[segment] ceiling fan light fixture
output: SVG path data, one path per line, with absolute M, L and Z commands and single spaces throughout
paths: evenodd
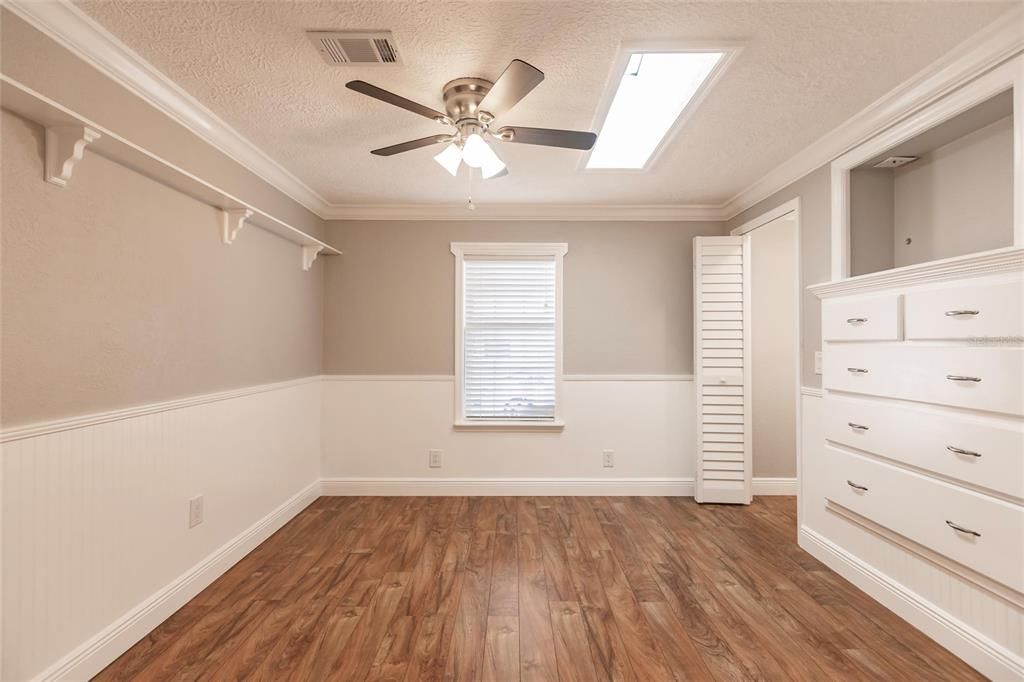
M 453 176 L 457 176 L 460 165 L 462 161 L 463 154 L 457 144 L 452 143 L 447 146 L 439 153 L 433 157 L 435 161 Z
M 488 152 L 480 168 L 483 179 L 490 179 L 496 177 L 500 177 L 507 174 L 506 165 L 488 144 Z
M 462 160 L 469 166 L 475 168 L 480 168 L 492 155 L 496 156 L 492 150 L 479 134 L 473 133 L 467 137 L 464 143 L 462 154 Z

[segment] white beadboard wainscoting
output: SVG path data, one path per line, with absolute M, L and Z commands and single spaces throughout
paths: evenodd
M 3 485 L 3 680 L 88 679 L 133 644 L 317 497 L 319 493 L 321 378 L 312 377 L 7 430 L 2 433 Z M 204 522 L 189 529 L 188 499 L 204 496 Z
M 455 431 L 454 426 L 455 381 L 451 376 L 364 377 L 328 376 L 324 381 L 322 474 L 325 494 L 580 494 L 691 494 L 694 469 L 694 426 L 692 384 L 688 377 L 669 377 L 665 380 L 609 380 L 589 375 L 583 381 L 563 380 L 561 397 L 564 430 L 556 432 L 490 431 Z M 441 468 L 428 468 L 428 450 L 441 450 Z M 614 450 L 615 468 L 602 467 L 602 450 Z
M 339 375 L 324 377 L 322 491 L 328 495 L 693 495 L 695 463 L 695 419 L 692 376 L 686 375 L 565 375 L 561 395 L 564 430 L 553 432 L 453 430 L 455 383 L 451 375 L 411 376 L 361 376 Z M 754 494 L 796 494 L 795 478 L 754 479 Z M 441 468 L 428 467 L 428 450 L 441 450 Z M 614 450 L 614 468 L 602 467 L 603 450 Z
M 828 472 L 822 450 L 825 439 L 824 398 L 806 391 L 802 396 L 803 426 L 800 469 L 800 546 L 874 598 L 993 680 L 1024 680 L 1024 612 L 1022 597 L 993 586 L 989 588 L 967 579 L 945 566 L 941 557 L 929 557 L 916 550 L 913 544 L 894 535 L 875 531 L 826 508 L 824 493 Z M 915 504 L 915 500 L 907 499 L 907 505 Z

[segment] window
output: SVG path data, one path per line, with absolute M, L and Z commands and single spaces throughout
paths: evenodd
M 561 334 L 562 262 L 568 246 L 563 244 L 496 243 L 452 243 L 452 250 L 456 258 L 456 426 L 557 428 L 561 426 L 558 403 L 561 373 Z
M 730 48 L 708 49 L 688 50 L 629 50 L 624 57 L 626 61 L 595 145 L 586 162 L 586 169 L 603 169 L 636 170 L 646 168 L 650 160 L 691 103 L 696 103 L 735 50 Z

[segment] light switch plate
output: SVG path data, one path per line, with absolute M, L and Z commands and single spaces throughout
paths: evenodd
M 822 375 L 822 352 L 817 350 L 814 354 L 814 373 L 817 375 Z

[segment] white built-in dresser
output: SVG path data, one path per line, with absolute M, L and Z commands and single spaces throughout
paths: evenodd
M 867 556 L 852 556 L 852 560 L 873 567 L 898 561 L 898 554 L 868 548 L 879 547 L 853 538 L 866 529 L 901 551 L 926 560 L 992 594 L 1007 607 L 1003 618 L 1019 617 L 1024 594 L 1024 248 L 1015 247 L 841 280 L 810 287 L 822 301 L 823 397 L 815 430 L 821 439 L 806 456 L 820 458 L 812 479 L 803 486 L 803 505 L 822 505 L 832 518 L 829 542 L 849 553 L 860 547 Z M 933 586 L 906 584 L 907 593 L 927 594 Z M 1011 649 L 1006 654 L 1010 670 L 1021 660 Z M 1020 628 L 1019 622 L 999 626 Z

